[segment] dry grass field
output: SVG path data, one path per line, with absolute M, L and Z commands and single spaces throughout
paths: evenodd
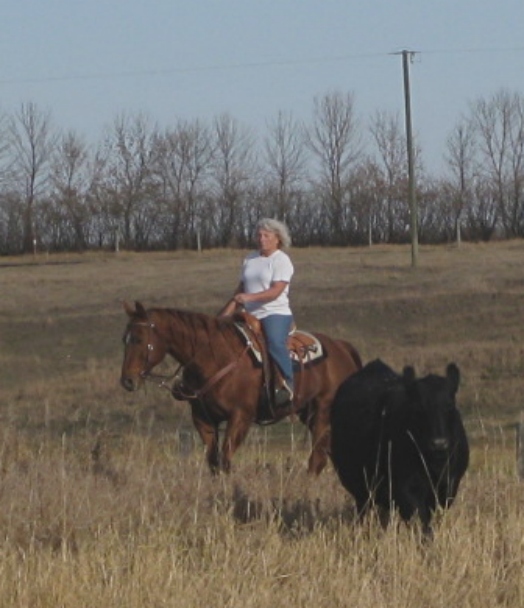
M 316 479 L 307 478 L 308 439 L 301 424 L 287 421 L 271 427 L 255 428 L 235 457 L 232 475 L 213 478 L 208 473 L 199 441 L 194 437 L 187 406 L 155 386 L 131 395 L 118 386 L 126 319 L 120 301 L 138 299 L 148 306 L 167 306 L 216 313 L 236 284 L 243 251 L 223 251 L 141 254 L 120 253 L 0 258 L 0 606 L 33 608 L 82 607 L 271 607 L 338 606 L 418 608 L 524 606 L 524 482 L 518 482 L 515 463 L 515 426 L 524 407 L 524 241 L 501 243 L 420 248 L 420 266 L 411 268 L 409 247 L 291 250 L 297 272 L 292 287 L 292 302 L 298 326 L 351 340 L 365 362 L 379 356 L 396 369 L 412 363 L 419 373 L 443 373 L 447 362 L 456 361 L 463 375 L 458 400 L 471 441 L 472 460 L 455 504 L 446 514 L 437 513 L 434 542 L 423 546 L 417 526 L 394 525 L 383 531 L 373 519 L 357 526 L 352 501 L 338 483 L 331 466 Z

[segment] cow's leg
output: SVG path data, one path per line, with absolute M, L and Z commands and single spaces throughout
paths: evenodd
M 430 539 L 433 537 L 433 532 L 431 522 L 433 510 L 429 502 L 425 500 L 421 500 L 417 506 L 417 510 L 422 526 L 422 531 L 425 538 Z
M 225 473 L 230 471 L 232 458 L 235 452 L 244 440 L 253 421 L 252 417 L 247 416 L 243 411 L 237 411 L 228 419 L 222 446 L 222 469 Z
M 432 515 L 432 503 L 434 507 L 434 501 L 432 501 L 431 496 L 428 490 L 427 484 L 423 484 L 411 486 L 407 483 L 403 490 L 402 495 L 398 501 L 398 507 L 401 518 L 407 522 L 417 513 L 422 525 L 422 531 L 425 537 L 432 537 L 431 521 Z
M 381 528 L 385 530 L 388 527 L 391 520 L 391 512 L 390 508 L 387 508 L 377 504 L 377 510 L 378 518 Z
M 206 448 L 206 459 L 209 467 L 212 474 L 216 475 L 220 469 L 218 438 L 218 426 L 207 420 L 202 419 L 199 413 L 198 405 L 191 404 L 192 410 L 192 417 L 194 425 Z

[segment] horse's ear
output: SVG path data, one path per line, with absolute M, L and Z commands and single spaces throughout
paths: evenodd
M 128 316 L 132 317 L 135 314 L 135 310 L 131 307 L 127 301 L 123 301 L 122 304 L 124 309 Z
M 145 309 L 142 304 L 138 301 L 135 301 L 136 312 L 135 314 L 142 318 L 147 318 L 147 314 Z
M 137 316 L 142 318 L 146 318 L 147 314 L 145 309 L 139 301 L 135 301 L 135 308 L 133 308 L 128 302 L 124 301 L 122 302 L 125 312 L 131 317 L 135 317 Z

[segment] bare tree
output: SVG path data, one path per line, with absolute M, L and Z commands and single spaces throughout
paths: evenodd
M 268 123 L 268 133 L 264 141 L 265 159 L 267 170 L 267 188 L 271 202 L 268 208 L 268 215 L 280 218 L 282 221 L 289 222 L 292 210 L 293 199 L 299 193 L 301 185 L 305 178 L 306 154 L 304 132 L 303 127 L 293 118 L 292 114 L 280 111 L 275 120 Z
M 21 208 L 22 203 L 14 185 L 10 180 L 12 157 L 9 153 L 10 142 L 9 135 L 9 121 L 6 114 L 0 114 L 0 252 L 4 254 L 17 253 L 21 251 L 22 240 L 23 236 L 21 229 L 22 225 Z
M 383 202 L 385 189 L 383 174 L 375 161 L 370 158 L 365 158 L 358 166 L 350 183 L 350 197 L 352 204 L 354 227 L 353 239 L 355 243 L 371 245 L 375 242 L 386 241 L 386 223 L 383 216 Z
M 156 187 L 153 168 L 154 152 L 154 145 L 157 135 L 156 128 L 151 126 L 148 119 L 140 113 L 133 117 L 120 115 L 115 120 L 107 142 L 108 150 L 106 163 L 103 195 L 106 200 L 106 206 L 112 215 L 115 231 L 121 231 L 125 246 L 134 246 L 141 249 L 146 247 L 155 221 L 157 207 L 155 203 Z
M 355 115 L 353 95 L 334 92 L 314 100 L 314 117 L 308 140 L 310 148 L 319 161 L 320 175 L 317 185 L 319 192 L 324 194 L 323 199 L 328 221 L 328 229 L 334 236 L 334 241 L 338 244 L 347 244 L 351 220 L 350 201 L 348 195 L 352 171 L 361 154 L 361 142 L 359 125 Z
M 0 188 L 4 188 L 9 185 L 7 184 L 10 172 L 10 166 L 12 161 L 12 157 L 9 153 L 10 149 L 9 128 L 9 120 L 6 114 L 2 113 L 0 116 Z
M 476 178 L 476 158 L 477 146 L 472 121 L 464 120 L 458 123 L 448 138 L 446 146 L 447 150 L 446 159 L 448 168 L 450 172 L 450 178 L 442 185 L 447 194 L 444 204 L 446 212 L 453 218 L 455 235 L 459 244 L 461 240 L 461 220 L 467 207 L 471 203 L 473 196 L 474 183 Z
M 88 147 L 84 140 L 72 130 L 62 135 L 57 145 L 51 169 L 51 181 L 52 191 L 49 206 L 56 211 L 56 215 L 63 227 L 63 232 L 67 233 L 67 243 L 69 249 L 84 250 L 88 247 L 89 212 L 86 201 L 90 184 Z
M 214 147 L 210 129 L 198 120 L 190 122 L 179 121 L 174 129 L 169 129 L 156 139 L 155 170 L 161 183 L 162 193 L 166 215 L 164 240 L 169 247 L 192 246 L 207 226 L 207 219 L 203 207 L 209 186 L 208 179 L 212 166 Z
M 23 236 L 23 209 L 22 202 L 16 192 L 12 190 L 8 190 L 1 193 L 0 202 L 0 252 L 3 254 L 17 254 L 22 252 Z
M 405 218 L 408 207 L 407 192 L 407 157 L 406 140 L 400 121 L 399 115 L 390 114 L 380 110 L 372 117 L 370 130 L 378 155 L 377 165 L 380 169 L 382 177 L 383 189 L 381 193 L 382 208 L 380 212 L 385 228 L 385 238 L 389 243 L 398 240 L 405 231 Z
M 499 215 L 498 193 L 496 188 L 492 181 L 486 176 L 481 176 L 475 181 L 471 199 L 466 210 L 465 230 L 470 240 L 479 240 L 488 241 L 492 238 L 496 231 L 499 223 Z
M 228 246 L 235 243 L 242 244 L 246 243 L 256 223 L 256 212 L 250 205 L 248 198 L 250 194 L 250 188 L 253 184 L 257 176 L 257 172 L 254 157 L 254 144 L 251 132 L 242 126 L 228 114 L 223 114 L 215 119 L 214 126 L 215 137 L 214 176 L 215 186 L 214 199 L 216 207 L 212 215 L 216 223 L 216 230 L 218 238 L 218 246 Z
M 506 234 L 510 236 L 524 236 L 524 98 L 519 94 L 501 90 L 489 99 L 480 99 L 472 107 L 473 119 L 479 138 L 483 163 L 494 186 L 502 223 Z
M 22 104 L 19 111 L 11 118 L 9 126 L 9 137 L 13 163 L 12 164 L 13 176 L 17 185 L 17 190 L 23 194 L 21 198 L 23 207 L 23 250 L 27 252 L 32 250 L 37 237 L 34 219 L 34 210 L 38 200 L 46 194 L 46 190 L 49 184 L 49 170 L 58 135 L 51 129 L 51 120 L 49 112 L 40 111 L 34 103 Z

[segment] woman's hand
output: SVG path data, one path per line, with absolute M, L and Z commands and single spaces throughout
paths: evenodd
M 243 305 L 251 300 L 250 295 L 252 294 L 243 293 L 239 293 L 234 296 L 234 301 L 238 304 Z
M 237 304 L 234 298 L 231 298 L 222 309 L 221 309 L 217 315 L 219 317 L 227 317 L 233 315 L 237 308 Z

